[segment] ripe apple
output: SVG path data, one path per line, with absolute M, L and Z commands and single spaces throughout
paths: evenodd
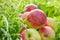
M 46 27 L 42 27 L 40 30 L 39 28 L 39 32 L 41 35 L 41 39 L 44 40 L 53 40 L 55 37 L 55 33 L 51 27 L 45 26 Z
M 38 28 L 40 28 L 38 27 L 46 23 L 47 18 L 46 15 L 42 10 L 38 9 L 33 9 L 35 10 L 30 11 L 28 15 L 26 12 L 27 15 L 26 20 L 25 18 L 24 23 L 28 25 L 29 27 Z M 25 14 L 25 16 L 26 16 L 26 15 Z
M 32 4 L 28 4 L 27 6 L 26 4 L 25 11 L 26 12 L 30 12 L 30 11 L 38 8 L 36 5 Z
M 57 27 L 56 23 L 53 18 L 51 18 L 47 17 L 47 21 L 45 25 L 45 26 L 49 26 L 50 27 L 56 32 L 57 32 Z
M 20 36 L 22 39 L 23 40 L 41 40 L 41 38 L 39 32 L 34 29 L 30 29 L 32 28 L 28 29 L 27 29 L 23 31 L 20 35 Z

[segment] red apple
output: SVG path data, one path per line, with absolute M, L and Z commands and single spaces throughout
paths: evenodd
M 46 27 L 41 27 L 43 28 L 39 29 L 39 32 L 41 35 L 42 40 L 53 40 L 55 37 L 55 33 L 51 27 L 45 26 Z
M 36 9 L 32 10 L 26 18 L 27 19 L 23 21 L 29 26 L 35 28 L 37 28 L 42 25 L 46 23 L 47 18 L 45 13 L 41 10 L 39 9 Z M 27 13 L 26 12 L 26 14 L 27 14 Z M 25 14 L 25 16 L 26 16 L 26 15 Z
M 34 29 L 27 29 L 23 31 L 20 35 L 21 39 L 24 40 L 41 40 L 40 34 L 38 33 L 39 32 Z
M 36 5 L 32 4 L 28 4 L 27 6 L 26 4 L 25 11 L 26 12 L 30 12 L 30 11 L 38 8 Z
M 45 25 L 45 26 L 49 26 L 50 27 L 56 32 L 57 32 L 57 27 L 56 23 L 53 18 L 47 17 L 47 21 Z

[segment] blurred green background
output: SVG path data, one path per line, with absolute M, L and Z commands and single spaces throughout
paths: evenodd
M 19 35 L 21 31 L 21 28 L 23 24 L 20 20 L 21 20 L 19 17 L 20 12 L 21 13 L 25 13 L 24 12 L 25 5 L 29 4 L 33 4 L 37 5 L 39 9 L 41 9 L 45 12 L 48 17 L 50 17 L 54 18 L 54 19 L 57 23 L 57 25 L 58 31 L 57 31 L 55 40 L 60 40 L 60 0 L 0 0 L 0 40 L 20 40 Z

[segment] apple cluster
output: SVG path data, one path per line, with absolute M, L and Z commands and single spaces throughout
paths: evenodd
M 32 4 L 28 4 L 28 6 L 27 4 L 24 10 L 25 11 L 24 14 L 20 14 L 20 15 L 23 20 L 23 22 L 25 25 L 22 27 L 22 32 L 20 34 L 20 38 L 23 40 L 54 40 L 55 36 L 56 31 L 57 33 L 57 28 L 54 20 L 52 19 L 54 18 L 47 17 L 45 12 L 43 10 L 39 9 L 38 9 L 37 5 Z M 24 27 L 26 24 L 28 26 Z

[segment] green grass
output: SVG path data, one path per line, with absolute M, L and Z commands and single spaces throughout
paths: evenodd
M 21 31 L 21 28 L 23 24 L 20 18 L 19 19 L 19 15 L 20 13 L 24 13 L 24 11 L 25 5 L 29 4 L 33 4 L 32 3 L 37 5 L 39 9 L 41 9 L 45 12 L 48 17 L 50 17 L 54 18 L 57 23 L 57 26 L 58 30 L 56 34 L 56 40 L 60 40 L 60 0 L 52 0 L 54 1 L 50 0 L 0 0 L 0 40 L 20 40 L 19 35 Z

